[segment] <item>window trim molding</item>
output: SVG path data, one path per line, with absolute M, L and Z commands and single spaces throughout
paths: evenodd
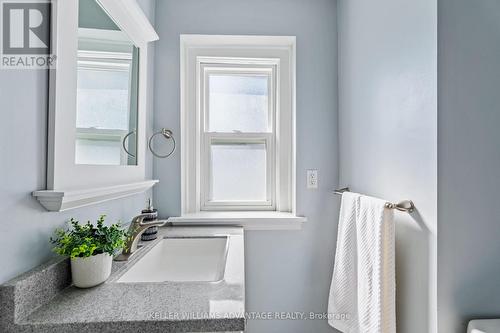
M 279 179 L 275 179 L 276 185 L 276 206 L 275 213 L 290 213 L 290 217 L 296 215 L 296 177 L 295 152 L 296 74 L 296 38 L 292 36 L 247 36 L 225 35 L 180 35 L 180 88 L 181 128 L 181 192 L 182 216 L 192 216 L 201 212 L 200 185 L 200 179 L 193 179 L 192 175 L 200 175 L 200 162 L 195 158 L 201 155 L 199 144 L 201 131 L 199 115 L 192 109 L 199 110 L 191 94 L 199 90 L 194 79 L 199 75 L 197 64 L 193 69 L 193 61 L 198 59 L 227 58 L 229 63 L 234 63 L 236 58 L 241 59 L 243 54 L 251 56 L 243 60 L 246 65 L 249 61 L 258 65 L 269 65 L 269 60 L 264 63 L 259 59 L 285 59 L 281 70 L 286 70 L 285 76 L 289 98 L 285 101 L 281 101 L 292 114 L 285 116 L 289 121 L 283 123 L 278 130 L 277 137 L 288 135 L 291 139 L 289 143 L 284 145 L 279 138 L 275 144 L 280 155 L 276 160 L 276 169 L 280 170 Z M 288 161 L 285 166 L 279 164 L 282 160 Z M 277 84 L 281 82 L 282 78 L 276 78 Z
M 296 216 L 295 214 L 272 211 L 272 212 L 261 211 L 249 212 L 242 211 L 236 212 L 217 212 L 203 211 L 203 212 L 192 214 L 186 214 L 180 217 L 171 217 L 166 220 L 174 226 L 210 226 L 214 225 L 221 226 L 240 226 L 247 230 L 300 230 L 307 221 L 307 217 Z

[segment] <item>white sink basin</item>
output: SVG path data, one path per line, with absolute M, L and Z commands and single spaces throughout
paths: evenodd
M 477 320 L 471 320 L 469 323 L 467 332 L 470 333 L 495 333 L 500 332 L 500 319 L 481 319 Z
M 214 282 L 222 280 L 224 277 L 228 245 L 228 237 L 224 236 L 220 237 L 169 238 L 163 239 L 141 258 L 127 271 L 116 282 L 126 283 L 137 282 L 166 282 L 170 281 L 175 282 Z

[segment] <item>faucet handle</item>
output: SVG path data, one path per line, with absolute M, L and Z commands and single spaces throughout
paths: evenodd
M 141 214 L 137 216 L 135 216 L 132 220 L 132 224 L 136 224 L 134 223 L 141 224 L 144 220 L 144 219 L 150 216 L 150 214 Z
M 143 227 L 150 226 L 156 226 L 161 227 L 167 224 L 169 222 L 166 220 L 155 220 L 153 221 L 144 222 L 142 221 L 138 224 L 141 226 L 145 226 Z
M 158 226 L 160 227 L 165 225 L 169 222 L 166 220 L 156 220 L 144 222 L 146 218 L 150 217 L 150 214 L 145 213 L 147 214 L 142 214 L 137 216 L 133 218 L 131 225 L 131 227 L 134 226 L 142 226 L 140 227 L 149 226 Z
M 146 214 L 142 214 L 132 218 L 132 220 L 129 226 L 128 232 L 130 237 L 134 237 L 132 236 L 137 232 L 139 228 L 143 223 L 144 219 L 148 217 L 150 215 Z

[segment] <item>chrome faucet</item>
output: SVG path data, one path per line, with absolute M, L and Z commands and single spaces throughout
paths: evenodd
M 168 221 L 158 221 L 144 222 L 144 219 L 150 217 L 150 214 L 142 214 L 133 218 L 128 231 L 128 236 L 125 242 L 125 246 L 121 254 L 117 256 L 114 260 L 119 261 L 124 261 L 128 260 L 131 255 L 138 249 L 138 244 L 140 237 L 144 231 L 150 227 L 156 226 L 160 227 L 166 225 Z

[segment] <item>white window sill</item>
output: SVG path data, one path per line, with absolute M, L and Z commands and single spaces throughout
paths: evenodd
M 297 216 L 291 213 L 281 212 L 249 211 L 207 212 L 201 212 L 188 214 L 178 217 L 169 217 L 167 221 L 177 225 L 230 225 L 241 226 L 248 230 L 301 230 L 302 224 L 308 221 L 306 217 Z

